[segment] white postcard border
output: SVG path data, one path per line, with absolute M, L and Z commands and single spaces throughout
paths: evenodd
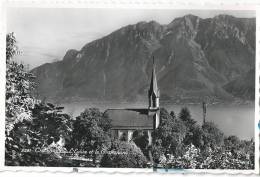
M 201 9 L 224 10 L 256 10 L 256 63 L 255 92 L 255 170 L 225 170 L 191 169 L 174 171 L 171 173 L 192 173 L 231 174 L 259 174 L 259 130 L 258 125 L 260 112 L 259 107 L 259 89 L 260 47 L 259 49 L 260 41 L 260 4 L 255 0 L 243 0 L 245 1 L 235 0 L 226 1 L 222 0 L 217 2 L 213 0 L 202 0 L 194 2 L 194 0 L 185 0 L 185 2 L 179 0 L 174 1 L 166 0 L 92 0 L 74 0 L 76 1 L 68 0 L 19 0 L 8 0 L 0 3 L 0 21 L 2 22 L 0 28 L 0 56 L 4 56 L 1 58 L 0 69 L 0 123 L 0 171 L 13 171 L 36 172 L 72 172 L 76 170 L 78 172 L 85 172 L 128 173 L 132 172 L 137 173 L 141 172 L 146 173 L 153 172 L 153 169 L 114 168 L 86 168 L 78 167 L 76 168 L 70 167 L 10 167 L 4 166 L 5 138 L 5 97 L 5 74 L 6 68 L 5 63 L 5 48 L 6 26 L 6 7 L 29 7 L 52 8 L 121 8 L 144 9 Z

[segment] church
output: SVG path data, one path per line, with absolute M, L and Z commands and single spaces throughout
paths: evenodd
M 148 91 L 148 108 L 137 108 L 133 109 L 129 108 L 123 109 L 107 109 L 105 112 L 111 120 L 112 128 L 111 126 L 112 133 L 112 137 L 117 139 L 121 139 L 123 135 L 124 136 L 126 141 L 131 141 L 133 137 L 133 132 L 137 130 L 145 131 L 148 135 L 149 146 L 150 145 L 152 144 L 152 139 L 151 132 L 157 128 L 159 128 L 158 127 L 160 123 L 160 117 L 159 100 L 160 94 L 157 83 L 155 68 L 154 59 L 153 60 L 153 65 L 151 79 L 150 83 L 150 87 Z

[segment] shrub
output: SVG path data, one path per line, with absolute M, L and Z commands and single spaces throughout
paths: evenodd
M 114 141 L 109 149 L 103 156 L 100 163 L 101 167 L 105 167 L 122 168 L 141 168 L 146 167 L 147 163 L 147 161 L 141 150 L 133 143 L 126 142 L 120 141 Z

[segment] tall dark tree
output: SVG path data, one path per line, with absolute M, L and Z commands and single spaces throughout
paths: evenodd
M 191 115 L 189 109 L 187 107 L 183 107 L 185 108 L 182 108 L 179 114 L 179 119 L 183 121 L 189 130 L 191 130 L 196 122 L 196 121 L 191 118 Z
M 36 86 L 31 80 L 33 77 L 33 75 L 25 71 L 23 64 L 16 63 L 13 59 L 15 55 L 19 52 L 16 43 L 16 39 L 13 32 L 6 35 L 6 112 L 5 110 L 6 118 L 6 132 L 7 134 L 11 131 L 15 124 L 24 120 L 31 120 L 31 111 L 34 107 L 36 100 L 30 94 L 31 90 Z
M 30 94 L 31 90 L 33 89 L 35 85 L 31 80 L 33 77 L 33 75 L 25 71 L 24 66 L 21 64 L 16 63 L 13 59 L 16 54 L 19 53 L 18 48 L 16 45 L 16 39 L 14 33 L 10 33 L 6 35 L 6 97 L 5 95 L 6 103 L 5 101 L 6 106 L 5 115 L 6 115 L 5 122 L 5 131 L 6 135 L 5 148 L 5 161 L 7 165 L 16 165 L 25 164 L 22 156 L 21 149 L 26 148 L 30 145 L 30 134 L 36 135 L 36 132 L 26 133 L 26 124 L 23 122 L 30 122 L 32 118 L 32 110 L 34 106 L 37 101 Z

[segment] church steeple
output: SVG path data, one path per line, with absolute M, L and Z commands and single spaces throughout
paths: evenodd
M 148 93 L 149 105 L 149 109 L 159 109 L 159 91 L 157 83 L 155 68 L 154 57 L 153 58 L 153 63 L 152 74 L 151 78 L 150 87 Z

